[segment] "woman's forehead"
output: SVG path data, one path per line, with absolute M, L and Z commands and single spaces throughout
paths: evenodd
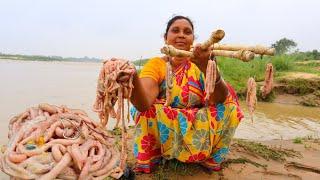
M 183 19 L 179 19 L 175 21 L 174 21 L 171 26 L 170 28 L 177 27 L 184 28 L 188 28 L 192 29 L 192 26 L 191 25 L 187 20 Z

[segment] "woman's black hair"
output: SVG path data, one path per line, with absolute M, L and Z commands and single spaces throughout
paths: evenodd
M 192 28 L 193 31 L 194 29 L 193 23 L 190 18 L 189 18 L 185 16 L 177 15 L 173 17 L 168 21 L 166 29 L 164 36 L 166 39 L 170 26 L 177 20 L 184 19 L 188 21 L 190 24 Z

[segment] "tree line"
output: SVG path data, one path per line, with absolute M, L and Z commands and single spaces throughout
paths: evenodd
M 291 39 L 283 38 L 270 45 L 272 46 L 271 47 L 275 48 L 277 56 L 278 55 L 287 54 L 291 55 L 295 55 L 297 59 L 302 60 L 320 60 L 320 51 L 319 51 L 315 49 L 311 51 L 302 52 L 298 49 L 294 49 L 297 47 L 297 43 Z

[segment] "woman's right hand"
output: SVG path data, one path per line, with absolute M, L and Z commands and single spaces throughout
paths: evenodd
M 119 82 L 125 82 L 129 80 L 131 76 L 134 76 L 137 72 L 135 67 L 133 67 L 133 68 L 125 70 L 126 71 L 123 71 L 118 75 L 117 80 Z
M 203 62 L 207 63 L 206 61 L 209 59 L 210 53 L 212 49 L 212 47 L 206 48 L 208 49 L 203 49 L 201 48 L 201 44 L 196 44 L 194 48 L 193 53 L 195 61 L 197 61 L 197 63 L 201 64 Z
M 201 48 L 201 44 L 198 44 L 194 47 L 193 52 L 194 57 L 191 61 L 204 73 L 206 73 L 207 66 L 209 58 L 210 58 L 210 54 L 212 50 L 212 47 L 208 47 L 210 48 L 204 50 Z

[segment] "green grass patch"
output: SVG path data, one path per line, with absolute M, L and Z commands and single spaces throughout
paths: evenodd
M 287 71 L 292 70 L 294 66 L 293 61 L 294 63 L 294 57 L 286 55 L 282 55 L 280 56 L 276 56 L 271 58 L 271 61 L 276 71 Z
M 301 137 L 297 137 L 293 139 L 293 143 L 298 144 L 302 144 L 303 141 Z
M 160 180 L 178 179 L 178 176 L 191 176 L 201 171 L 202 171 L 200 165 L 193 163 L 184 163 L 177 160 L 176 159 L 168 160 L 163 159 L 159 166 L 156 170 L 153 175 L 153 179 Z
M 239 60 L 228 58 L 219 57 L 218 60 L 218 65 L 221 73 L 224 79 L 232 85 L 236 90 L 237 91 L 244 91 L 246 87 L 247 81 L 249 77 L 254 77 L 256 81 L 262 81 L 264 78 L 265 64 L 268 62 L 265 60 L 256 60 L 249 62 L 243 62 Z
M 294 65 L 294 58 L 290 56 L 286 55 L 282 55 L 280 56 L 270 57 L 256 58 L 249 62 L 244 62 L 235 59 L 222 57 L 218 57 L 218 64 L 221 73 L 225 80 L 231 84 L 239 94 L 245 93 L 247 81 L 249 77 L 254 77 L 257 83 L 264 80 L 266 64 L 268 63 L 272 63 L 275 69 L 275 77 L 280 75 L 293 69 Z
M 238 140 L 235 141 L 237 145 L 243 148 L 254 155 L 259 156 L 267 160 L 271 160 L 270 159 L 277 161 L 284 161 L 285 159 L 285 157 L 298 157 L 302 155 L 299 152 L 292 150 L 276 148 L 267 146 L 260 143 L 238 139 Z
M 119 136 L 122 134 L 122 131 L 120 127 L 116 127 L 111 131 L 112 135 Z
M 297 72 L 301 72 L 315 74 L 320 75 L 320 70 L 319 70 L 312 66 L 302 65 L 295 65 L 292 70 L 292 71 Z
M 280 77 L 279 82 L 284 83 L 287 85 L 285 91 L 290 94 L 294 94 L 303 95 L 309 94 L 314 92 L 318 89 L 320 89 L 320 85 L 319 81 L 310 80 L 306 79 L 299 78 L 295 79 L 285 79 L 281 78 Z
M 146 59 L 140 59 L 132 61 L 133 64 L 137 66 L 142 66 L 150 59 L 148 58 Z
M 276 95 L 275 91 L 272 90 L 269 94 L 265 97 L 262 96 L 262 92 L 259 88 L 257 91 L 257 95 L 258 101 L 269 102 L 273 102 L 276 97 Z
M 265 169 L 267 168 L 267 165 L 258 163 L 244 157 L 240 157 L 242 158 L 232 159 L 228 159 L 222 163 L 222 167 L 225 168 L 226 168 L 231 164 L 244 164 L 248 163 L 254 165 L 256 167 L 261 167 Z
M 305 106 L 315 107 L 319 107 L 320 105 L 320 101 L 319 96 L 317 97 L 314 92 L 312 95 L 310 95 L 302 97 L 302 101 L 300 101 L 300 105 L 301 104 Z

